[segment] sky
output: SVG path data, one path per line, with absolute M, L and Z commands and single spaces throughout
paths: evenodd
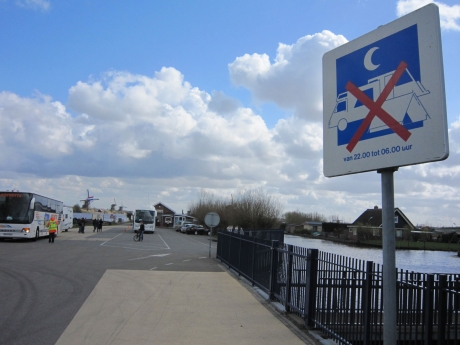
M 103 0 L 0 0 L 0 190 L 30 191 L 61 200 L 67 205 L 81 204 L 88 191 L 97 199 L 92 206 L 105 209 L 115 202 L 129 210 L 143 204 L 161 202 L 178 213 L 186 212 L 191 202 L 198 200 L 202 190 L 224 199 L 243 189 L 260 188 L 279 199 L 285 211 L 315 212 L 351 223 L 367 209 L 382 205 L 381 176 L 376 171 L 330 178 L 323 175 L 322 57 L 328 51 L 355 39 L 431 2 L 426 0 L 308 0 L 219 0 L 144 0 L 115 2 Z M 447 160 L 400 168 L 394 175 L 395 203 L 415 225 L 447 226 L 460 225 L 460 65 L 460 1 L 436 2 L 440 10 L 450 156 Z

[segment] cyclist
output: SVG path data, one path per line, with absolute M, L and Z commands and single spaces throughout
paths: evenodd
M 139 234 L 138 232 L 139 237 L 139 241 L 143 241 L 143 236 L 145 229 L 145 227 L 143 221 L 140 222 Z

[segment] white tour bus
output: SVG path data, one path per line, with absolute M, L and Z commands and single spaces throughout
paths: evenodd
M 61 220 L 63 211 L 63 202 L 33 193 L 6 191 L 0 191 L 0 239 L 9 238 L 30 238 L 35 240 L 43 236 L 48 236 L 48 229 L 45 224 L 54 216 L 56 220 Z M 57 233 L 61 232 L 61 221 L 59 221 L 58 229 Z
M 155 229 L 156 211 L 154 207 L 145 206 L 147 207 L 143 207 L 137 208 L 133 211 L 133 228 L 134 232 L 138 232 L 140 225 L 140 221 L 144 221 L 145 233 L 154 233 Z

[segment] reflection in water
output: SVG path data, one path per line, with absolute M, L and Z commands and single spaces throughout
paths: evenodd
M 422 273 L 441 273 L 460 274 L 460 258 L 456 252 L 430 251 L 414 250 L 396 250 L 396 268 Z M 372 261 L 376 263 L 382 264 L 382 249 L 372 248 L 366 248 L 350 246 L 320 239 L 305 238 L 289 235 L 284 235 L 284 243 L 296 246 L 315 249 L 322 251 L 367 261 Z

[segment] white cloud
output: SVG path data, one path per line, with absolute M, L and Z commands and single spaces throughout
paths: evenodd
M 450 130 L 449 128 L 450 147 L 449 147 L 451 152 L 458 154 L 460 154 L 460 115 L 451 125 Z
M 445 4 L 441 2 L 437 2 L 432 0 L 399 0 L 397 4 L 397 16 L 400 17 L 418 9 L 428 4 L 432 3 L 436 4 L 439 8 L 440 15 L 441 27 L 446 30 L 460 30 L 460 5 L 456 5 L 450 6 Z
M 380 177 L 376 172 L 328 179 L 322 175 L 321 72 L 321 57 L 324 52 L 347 41 L 341 36 L 326 31 L 301 38 L 293 45 L 279 44 L 276 58 L 272 64 L 267 56 L 257 54 L 240 56 L 229 66 L 231 78 L 236 84 L 248 88 L 259 101 L 273 102 L 282 107 L 292 109 L 292 115 L 278 121 L 273 129 L 268 129 L 262 117 L 221 92 L 208 93 L 189 84 L 180 72 L 173 68 L 163 68 L 152 76 L 138 75 L 125 72 L 111 71 L 99 80 L 78 81 L 70 88 L 67 106 L 39 94 L 32 98 L 21 97 L 11 92 L 0 92 L 0 125 L 4 129 L 0 135 L 0 189 L 32 190 L 46 195 L 61 196 L 67 204 L 74 204 L 86 196 L 86 189 L 100 199 L 95 205 L 109 208 L 114 198 L 131 208 L 141 203 L 162 201 L 179 212 L 198 197 L 200 190 L 207 189 L 218 195 L 229 196 L 239 188 L 263 187 L 286 202 L 286 210 L 299 210 L 337 216 L 350 223 L 365 209 L 381 204 Z M 450 127 L 451 155 L 447 161 L 400 169 L 395 175 L 397 207 L 407 207 L 403 210 L 416 224 L 433 218 L 452 223 L 452 208 L 458 208 L 460 160 L 460 118 Z M 434 205 L 448 205 L 439 211 Z
M 322 32 L 300 38 L 295 44 L 289 45 L 280 43 L 273 63 L 270 62 L 268 55 L 264 54 L 245 54 L 229 64 L 230 78 L 235 85 L 243 86 L 252 92 L 257 101 L 271 101 L 283 108 L 293 109 L 297 117 L 318 121 L 322 115 L 322 74 L 321 63 L 323 54 L 330 50 L 348 41 L 341 35 L 336 35 L 326 30 Z
M 226 96 L 223 92 L 218 92 L 214 91 L 212 97 L 208 105 L 208 109 L 217 113 L 224 116 L 225 115 L 231 114 L 238 110 L 240 103 L 236 100 Z
M 18 6 L 29 9 L 47 11 L 50 9 L 51 5 L 50 1 L 44 0 L 15 0 L 15 2 Z
M 151 150 L 143 149 L 139 149 L 137 142 L 133 140 L 132 142 L 125 142 L 119 145 L 119 150 L 120 150 L 119 154 L 135 158 L 139 158 L 138 159 L 147 157 L 151 152 Z
M 10 92 L 0 92 L 0 125 L 3 130 L 0 138 L 2 146 L 10 148 L 7 152 L 1 151 L 0 155 L 9 155 L 8 161 L 2 160 L 4 164 L 15 164 L 22 159 L 26 159 L 28 155 L 37 157 L 37 159 L 46 158 L 57 158 L 72 153 L 74 139 L 70 125 L 71 121 L 70 115 L 67 114 L 63 105 L 58 102 L 52 102 L 50 97 L 39 95 L 35 99 L 27 98 L 22 98 Z
M 69 92 L 69 105 L 75 110 L 88 116 L 96 125 L 95 132 L 99 127 L 100 138 L 104 138 L 103 134 L 106 129 L 117 138 L 117 147 L 121 148 L 118 154 L 138 158 L 150 157 L 154 153 L 166 158 L 187 160 L 196 159 L 204 162 L 217 161 L 233 158 L 251 157 L 256 160 L 264 160 L 276 156 L 276 144 L 271 142 L 271 134 L 261 117 L 254 114 L 250 109 L 238 108 L 238 103 L 217 92 L 213 97 L 183 81 L 183 76 L 174 68 L 164 68 L 152 78 L 124 73 L 109 73 L 103 83 L 99 81 L 91 83 L 78 82 Z M 227 113 L 225 117 L 218 115 L 219 112 Z M 230 109 L 232 114 L 228 115 Z
M 225 178 L 232 178 L 237 175 L 241 178 L 254 178 L 253 168 L 260 169 L 267 164 L 278 164 L 283 151 L 282 144 L 273 140 L 274 134 L 267 127 L 262 118 L 221 93 L 216 93 L 212 96 L 184 81 L 181 73 L 173 68 L 164 68 L 153 77 L 149 77 L 122 72 L 110 72 L 103 79 L 90 82 L 77 82 L 69 91 L 68 106 L 78 114 L 72 118 L 61 103 L 52 101 L 47 95 L 29 99 L 5 92 L 0 94 L 0 124 L 12 130 L 0 137 L 2 145 L 9 148 L 2 153 L 14 158 L 3 160 L 3 168 L 18 171 L 38 172 L 41 176 L 73 173 L 91 176 L 95 173 L 90 165 L 98 164 L 97 173 L 102 176 L 128 177 L 135 165 L 139 167 L 136 171 L 137 176 L 148 176 L 166 174 L 170 168 L 174 175 L 184 176 L 213 174 Z M 31 169 L 43 157 L 49 160 L 49 164 L 42 164 L 41 169 Z M 60 159 L 60 164 L 51 160 Z
M 322 156 L 322 125 L 318 122 L 307 122 L 301 119 L 291 117 L 293 118 L 284 119 L 280 120 L 274 130 L 276 134 L 275 139 L 279 142 L 283 143 L 284 148 L 288 157 L 294 157 L 304 159 L 317 159 Z

